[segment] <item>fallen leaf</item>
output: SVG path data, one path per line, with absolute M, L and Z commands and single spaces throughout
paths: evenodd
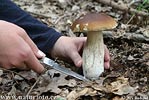
M 124 100 L 124 98 L 116 96 L 113 98 L 111 99 L 113 100 Z
M 134 60 L 134 57 L 130 55 L 129 55 L 127 59 L 130 60 Z
M 67 97 L 68 100 L 75 100 L 79 97 L 83 95 L 87 94 L 87 93 L 89 90 L 89 88 L 84 88 L 83 90 L 79 91 L 74 90 L 69 93 Z
M 149 60 L 149 52 L 145 54 L 144 53 L 143 59 L 145 60 Z
M 62 73 L 60 73 L 60 72 L 53 69 L 50 70 L 51 77 L 51 79 L 47 85 L 45 86 L 44 81 L 42 81 L 41 86 L 41 87 L 37 89 L 41 93 L 49 91 L 55 93 L 56 94 L 58 94 L 63 90 L 59 87 L 73 87 L 77 85 L 75 80 L 73 79 L 71 79 L 67 80 L 66 77 L 69 76 Z M 46 76 L 49 77 L 50 77 L 50 76 Z M 42 85 L 43 83 L 44 85 Z
M 114 89 L 112 92 L 115 94 L 120 95 L 129 94 L 133 94 L 137 91 L 135 87 L 131 87 L 130 85 L 122 85 L 118 87 L 120 88 L 118 89 Z
M 119 95 L 128 94 L 133 94 L 137 91 L 137 87 L 132 87 L 129 85 L 128 78 L 126 78 L 122 76 L 123 77 L 118 77 L 116 81 L 112 82 L 109 86 L 106 87 L 110 89 L 112 93 Z
M 17 75 L 15 75 L 14 78 L 15 80 L 19 80 L 20 81 L 24 80 L 21 76 Z
M 148 66 L 149 66 L 149 61 L 145 64 Z
M 28 80 L 36 80 L 37 78 L 37 73 L 36 73 L 33 71 L 22 71 L 18 73 L 23 77 Z
M 3 75 L 3 70 L 0 70 L 0 76 Z
M 149 27 L 145 27 L 147 28 L 140 28 L 140 32 L 143 33 L 144 36 L 148 38 L 149 38 Z
M 12 86 L 11 90 L 9 91 L 7 95 L 12 96 L 16 96 L 16 90 L 15 86 Z

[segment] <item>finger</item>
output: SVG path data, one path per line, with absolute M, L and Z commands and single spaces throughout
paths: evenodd
M 42 73 L 44 71 L 44 67 L 41 65 L 39 61 L 33 53 L 33 51 L 29 56 L 28 58 L 25 62 L 26 65 L 33 70 L 38 73 Z
M 85 37 L 80 37 L 78 38 L 74 38 L 74 42 L 77 47 L 77 49 L 73 49 L 72 51 L 74 51 L 70 53 L 70 57 L 74 63 L 77 67 L 81 67 L 83 62 L 81 55 L 80 57 L 80 52 L 82 55 L 83 48 L 87 38 Z M 71 51 L 72 50 L 70 50 L 70 51 Z M 81 52 L 81 50 L 82 50 L 82 51 Z
M 37 58 L 41 58 L 45 56 L 45 55 L 42 51 L 41 52 L 35 44 L 30 38 L 25 31 L 22 36 L 22 37 L 27 43 L 30 47 L 36 56 Z
M 106 45 L 105 44 L 105 48 L 104 61 L 105 61 L 104 65 L 107 70 L 110 66 L 110 57 L 109 50 L 108 50 Z
M 81 50 L 79 49 L 84 48 L 85 42 L 86 44 L 87 37 L 78 37 L 80 38 L 76 38 L 75 37 L 74 42 L 78 47 L 79 45 L 78 49 Z
M 30 68 L 25 65 L 27 64 L 23 63 L 18 66 L 17 64 L 17 66 L 13 66 L 12 68 L 16 68 L 20 70 L 30 70 Z
M 7 64 L 4 64 L 0 66 L 7 69 L 15 69 L 13 68 L 17 69 L 16 68 L 20 70 L 27 70 L 31 69 L 27 67 L 25 63 L 13 64 L 9 64 L 11 63 Z
M 83 62 L 81 57 L 77 51 L 78 50 L 74 51 L 69 54 L 70 56 L 70 57 L 74 63 L 77 67 L 81 67 L 82 63 Z
M 105 69 L 109 69 L 110 65 L 110 63 L 108 62 L 104 62 L 104 65 Z
M 17 66 L 15 67 L 21 70 L 30 70 L 29 66 L 28 68 L 27 65 L 24 63 L 23 63 L 19 66 Z

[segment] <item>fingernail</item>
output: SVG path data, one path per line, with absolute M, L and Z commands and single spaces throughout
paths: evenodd
M 43 57 L 44 57 L 47 55 L 44 53 L 40 50 L 38 50 L 38 54 Z
M 80 60 L 78 61 L 76 66 L 79 67 L 81 67 L 82 63 L 82 60 Z
M 107 69 L 111 68 L 110 67 L 109 63 L 107 66 Z
M 106 69 L 109 69 L 110 68 L 110 64 L 108 62 L 106 65 Z

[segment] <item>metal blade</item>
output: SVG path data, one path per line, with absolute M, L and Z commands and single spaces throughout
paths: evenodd
M 80 75 L 77 73 L 67 69 L 67 68 L 60 66 L 59 64 L 52 60 L 46 57 L 44 57 L 44 58 L 40 60 L 42 64 L 43 62 L 46 66 L 47 65 L 52 68 L 65 74 L 68 75 L 72 76 L 80 80 L 85 81 L 90 81 L 84 77 L 85 76 Z

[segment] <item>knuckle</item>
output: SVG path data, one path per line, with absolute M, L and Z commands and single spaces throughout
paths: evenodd
M 29 57 L 31 53 L 31 49 L 27 48 L 25 48 L 27 49 L 23 51 L 25 52 L 21 52 L 19 56 L 20 56 L 20 58 L 25 60 L 29 58 L 27 57 Z
M 21 36 L 26 36 L 26 31 L 22 28 L 18 28 L 20 29 L 16 30 L 16 33 Z
M 14 53 L 12 57 L 8 59 L 10 60 L 8 61 L 12 61 L 10 63 L 14 65 L 18 65 L 19 62 L 23 62 L 27 60 L 29 57 L 32 51 L 31 50 L 27 45 L 26 47 L 17 51 L 17 53 Z
M 20 66 L 21 61 L 16 59 L 16 60 L 11 61 L 11 66 L 15 67 Z

